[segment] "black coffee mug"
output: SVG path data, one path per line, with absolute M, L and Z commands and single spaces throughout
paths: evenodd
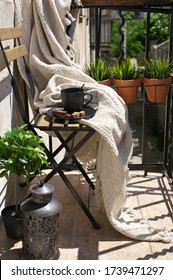
M 89 93 L 85 93 L 83 89 L 79 88 L 67 88 L 61 90 L 61 94 L 62 102 L 64 110 L 68 112 L 69 113 L 78 112 L 83 110 L 84 109 L 83 107 L 89 104 L 92 100 L 92 95 Z M 88 100 L 85 103 L 85 98 L 86 96 Z M 89 96 L 89 100 L 88 98 Z

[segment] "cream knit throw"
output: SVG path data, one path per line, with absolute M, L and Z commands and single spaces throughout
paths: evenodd
M 132 153 L 132 134 L 128 122 L 128 115 L 126 106 L 122 100 L 113 89 L 96 83 L 93 79 L 83 73 L 79 68 L 72 60 L 74 53 L 72 42 L 73 35 L 75 28 L 77 13 L 77 9 L 70 10 L 71 0 L 33 0 L 15 0 L 16 10 L 16 24 L 22 26 L 23 30 L 23 41 L 27 45 L 29 52 L 29 65 L 35 81 L 36 87 L 35 105 L 39 108 L 41 113 L 46 111 L 52 105 L 61 101 L 60 96 L 60 92 L 61 88 L 80 86 L 85 84 L 84 89 L 93 94 L 93 106 L 97 106 L 97 110 L 95 116 L 88 120 L 81 120 L 81 123 L 88 125 L 95 129 L 98 133 L 83 147 L 82 152 L 78 155 L 81 159 L 86 161 L 95 157 L 97 160 L 97 190 L 100 191 L 103 199 L 105 211 L 110 222 L 115 229 L 128 237 L 139 240 L 171 242 L 171 233 L 164 230 L 152 228 L 149 224 L 135 220 L 135 216 L 125 207 L 126 199 L 126 191 L 128 167 L 128 161 Z M 22 77 L 25 79 L 25 73 L 22 62 L 19 65 Z M 75 0 L 72 4 L 80 5 L 80 0 Z

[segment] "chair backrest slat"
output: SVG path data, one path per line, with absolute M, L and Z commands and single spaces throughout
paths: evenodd
M 10 62 L 16 59 L 26 55 L 28 53 L 25 45 L 21 45 L 21 43 L 19 46 L 13 47 L 12 48 L 8 47 L 4 48 L 3 52 L 5 53 L 6 59 L 9 63 Z M 13 39 L 18 39 L 23 36 L 22 35 L 21 28 L 19 27 L 13 27 L 9 28 L 0 28 L 0 38 L 1 42 Z
M 6 55 L 7 61 L 10 62 L 16 59 L 26 55 L 28 53 L 25 45 L 19 45 L 21 46 L 14 47 L 10 49 L 4 50 L 4 51 Z
M 22 37 L 22 35 L 21 28 L 19 27 L 13 27 L 11 28 L 0 28 L 0 40 L 3 41 L 13 39 Z
M 25 123 L 29 123 L 28 106 L 28 97 L 26 92 L 28 92 L 26 90 L 22 92 L 23 96 L 22 98 L 21 98 L 17 84 L 17 82 L 14 77 L 13 72 L 11 68 L 9 63 L 18 59 L 19 58 L 23 58 L 23 61 L 26 69 L 27 75 L 30 79 L 30 72 L 28 67 L 24 58 L 24 56 L 28 54 L 27 49 L 25 45 L 20 43 L 20 37 L 22 37 L 21 27 L 15 27 L 11 28 L 0 28 L 0 59 L 2 59 L 2 63 L 0 63 L 0 69 L 2 70 L 1 66 L 6 66 L 11 77 L 11 83 L 13 90 L 14 95 L 16 99 L 21 116 L 24 122 Z M 15 40 L 16 38 L 16 44 L 11 44 L 10 42 L 9 46 L 7 41 L 12 39 Z M 25 95 L 26 94 L 26 98 L 23 98 Z M 5 45 L 4 43 L 3 41 L 5 41 Z M 30 85 L 30 81 L 29 79 L 29 83 Z

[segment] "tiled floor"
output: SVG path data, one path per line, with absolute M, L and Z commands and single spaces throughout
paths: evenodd
M 57 187 L 54 196 L 61 201 L 63 208 L 60 215 L 59 242 L 60 254 L 60 260 L 136 260 L 151 260 L 156 259 L 161 260 L 169 260 L 173 259 L 173 244 L 157 242 L 143 242 L 132 240 L 118 233 L 109 223 L 106 216 L 98 209 L 95 192 L 91 192 L 91 197 L 90 210 L 97 221 L 101 226 L 99 230 L 95 230 L 92 226 L 90 222 L 81 209 L 74 200 L 69 191 L 61 180 L 57 174 L 50 183 Z M 167 179 L 160 174 L 150 173 L 144 178 L 142 171 L 131 171 L 132 178 L 128 186 L 128 198 L 127 202 L 128 206 L 133 206 L 136 212 L 143 216 L 143 218 L 148 218 L 152 225 L 166 227 L 173 230 L 173 191 L 168 183 Z M 21 240 L 16 240 L 8 239 L 5 234 L 3 224 L 0 227 L 0 259 L 13 260 L 19 259 L 19 254 L 22 244 Z M 67 173 L 69 177 L 82 196 L 83 200 L 87 202 L 88 192 L 88 187 L 82 177 L 75 171 Z

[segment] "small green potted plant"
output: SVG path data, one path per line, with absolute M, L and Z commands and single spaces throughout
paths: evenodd
M 84 71 L 84 72 L 98 82 L 98 83 L 103 84 L 110 86 L 111 84 L 111 69 L 110 65 L 106 64 L 105 60 L 99 59 L 97 61 L 93 61 L 89 63 L 91 64 L 85 66 Z
M 155 60 L 145 60 L 144 63 L 144 71 L 143 76 L 144 85 L 147 95 L 149 101 L 151 102 L 155 102 L 160 103 L 165 102 L 167 96 L 170 88 L 170 86 L 172 79 L 171 74 L 173 70 L 173 66 L 171 64 L 170 59 L 162 59 L 158 58 Z
M 4 177 L 8 180 L 10 172 L 18 176 L 18 177 L 23 176 L 26 181 L 26 185 L 28 185 L 30 181 L 35 175 L 41 173 L 41 167 L 48 164 L 44 152 L 43 146 L 41 145 L 42 139 L 31 131 L 25 129 L 25 126 L 19 126 L 21 127 L 16 127 L 11 130 L 6 132 L 4 136 L 0 137 L 0 177 Z M 15 188 L 15 205 L 8 206 L 3 209 L 1 214 L 3 219 L 6 231 L 7 236 L 11 238 L 20 238 L 22 234 L 21 225 L 22 221 L 21 216 L 20 206 L 18 200 L 18 186 L 14 186 Z
M 118 61 L 113 65 L 112 69 L 112 73 L 114 85 L 117 92 L 124 100 L 127 103 L 135 103 L 137 99 L 137 95 L 139 88 L 141 84 L 141 71 L 139 66 L 134 64 L 130 59 L 131 58 L 127 58 L 122 61 L 123 62 L 118 62 Z

